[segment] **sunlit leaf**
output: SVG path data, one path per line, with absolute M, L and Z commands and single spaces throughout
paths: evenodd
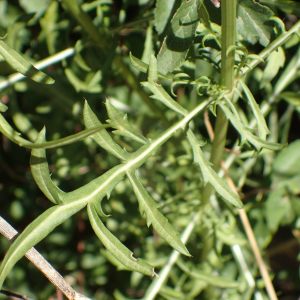
M 41 71 L 37 70 L 34 66 L 25 59 L 17 52 L 11 48 L 6 44 L 2 41 L 0 41 L 0 53 L 11 67 L 25 76 L 37 82 L 42 83 L 48 84 L 52 84 L 56 81 L 49 76 Z
M 107 99 L 105 104 L 107 109 L 108 115 L 110 119 L 106 121 L 114 127 L 118 129 L 118 130 L 113 131 L 114 134 L 124 136 L 135 140 L 143 144 L 145 144 L 149 142 L 149 141 L 134 128 L 130 125 L 127 119 L 127 114 L 123 114 L 112 105 L 108 99 Z
M 265 140 L 267 135 L 270 133 L 265 120 L 261 111 L 250 90 L 249 89 L 243 81 L 239 81 L 239 82 L 241 85 L 245 94 L 249 104 L 256 119 L 258 127 L 259 137 L 263 140 Z
M 55 204 L 63 204 L 64 198 L 65 193 L 58 188 L 52 181 L 50 177 L 49 168 L 46 158 L 46 153 L 45 149 L 33 149 L 31 152 L 30 165 L 32 174 L 38 186 L 48 199 Z M 45 143 L 45 128 L 43 128 L 36 139 L 35 143 Z
M 127 175 L 130 181 L 135 194 L 137 198 L 139 203 L 139 207 L 141 215 L 146 217 L 148 227 L 152 224 L 153 227 L 159 236 L 160 236 L 166 240 L 168 244 L 181 253 L 187 256 L 191 256 L 185 246 L 181 241 L 178 234 L 170 224 L 167 218 L 163 216 L 157 208 L 160 206 L 155 202 L 146 190 L 133 172 L 127 172 Z
M 156 1 L 155 18 L 155 27 L 158 33 L 158 34 L 162 34 L 165 30 L 167 26 L 167 23 L 171 16 L 170 14 L 171 14 L 173 7 L 176 2 L 176 0 L 171 0 L 167 1 L 163 0 L 158 0 Z
M 113 140 L 106 130 L 102 130 L 102 131 L 97 133 L 90 136 L 98 145 L 106 150 L 110 153 L 123 160 L 127 160 L 127 153 L 115 142 Z M 84 107 L 83 115 L 86 128 L 92 128 L 96 126 L 101 126 L 102 124 L 93 112 L 86 101 Z
M 30 248 L 35 246 L 39 242 L 43 239 L 58 226 L 73 215 L 84 207 L 87 203 L 79 201 L 80 202 L 74 202 L 64 205 L 57 205 L 50 208 L 42 214 L 25 228 L 25 229 L 18 237 L 13 243 L 6 254 L 1 264 L 0 271 L 0 289 L 2 286 L 3 282 L 12 268 L 25 254 Z
M 173 99 L 165 90 L 161 85 L 157 83 L 158 78 L 157 67 L 158 63 L 154 55 L 152 55 L 150 61 L 148 73 L 148 81 L 146 82 L 141 82 L 141 84 L 149 89 L 153 94 L 151 97 L 162 102 L 163 103 L 168 107 L 177 112 L 184 115 L 188 112 L 174 100 Z

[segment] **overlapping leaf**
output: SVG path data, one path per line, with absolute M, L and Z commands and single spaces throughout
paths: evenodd
M 145 144 L 149 142 L 149 141 L 134 128 L 130 125 L 127 119 L 127 114 L 124 115 L 113 106 L 107 98 L 106 103 L 105 103 L 109 118 L 111 118 L 106 122 L 112 125 L 113 127 L 119 129 L 112 132 L 115 133 L 113 134 L 124 136 L 135 140 L 143 144 Z
M 204 184 L 205 186 L 209 182 L 215 189 L 218 194 L 226 200 L 233 204 L 235 206 L 239 208 L 243 208 L 243 203 L 239 198 L 223 181 L 216 173 L 212 168 L 210 162 L 206 160 L 199 145 L 199 143 L 191 130 L 188 130 L 187 135 L 189 141 L 193 149 L 194 161 L 198 163 L 203 176 Z
M 265 140 L 267 135 L 270 133 L 263 115 L 260 109 L 251 92 L 244 82 L 241 79 L 239 82 L 241 85 L 245 94 L 249 104 L 256 119 L 258 128 L 259 136 L 262 140 Z
M 260 82 L 260 88 L 264 88 L 277 74 L 280 68 L 284 66 L 285 60 L 285 54 L 281 46 L 275 51 L 274 51 L 267 57 L 266 61 L 267 63 L 265 68 L 264 69 L 262 78 Z
M 106 130 L 102 130 L 102 131 L 90 136 L 99 146 L 103 148 L 110 153 L 114 155 L 122 160 L 126 160 L 127 158 L 127 154 L 112 138 L 108 133 Z M 86 100 L 84 107 L 83 113 L 84 121 L 86 128 L 91 128 L 99 126 L 103 125 L 102 124 L 98 119 L 94 113 L 93 113 L 88 104 Z
M 253 145 L 256 149 L 258 151 L 259 151 L 263 148 L 269 149 L 272 150 L 279 150 L 285 147 L 285 144 L 272 143 L 261 139 L 258 137 L 252 134 L 250 130 L 248 129 L 242 124 L 240 120 L 238 120 L 226 106 L 220 102 L 218 104 L 222 109 L 225 114 L 232 124 L 236 129 L 239 133 L 241 137 L 241 144 L 243 144 L 247 141 Z
M 148 81 L 146 82 L 141 82 L 141 84 L 149 89 L 153 94 L 151 97 L 160 101 L 168 107 L 177 112 L 183 115 L 186 115 L 187 111 L 175 101 L 173 99 L 165 90 L 162 86 L 157 83 L 158 77 L 158 72 L 157 65 L 158 63 L 154 55 L 152 55 L 150 61 L 148 73 Z
M 136 259 L 133 257 L 133 253 L 118 240 L 103 224 L 96 211 L 92 204 L 90 204 L 87 206 L 89 219 L 94 230 L 96 234 L 107 250 L 117 259 L 124 265 L 130 269 L 144 274 L 150 276 L 156 276 L 158 275 L 154 272 L 154 268 L 142 259 Z
M 11 48 L 5 43 L 2 41 L 0 41 L 0 53 L 11 67 L 25 76 L 39 83 L 52 84 L 56 81 L 49 76 L 41 71 L 37 70 L 34 66 L 21 56 L 18 52 Z

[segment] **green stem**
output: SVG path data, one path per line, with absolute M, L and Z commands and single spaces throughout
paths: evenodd
M 94 41 L 96 41 L 101 48 L 105 49 L 105 37 L 101 35 L 97 29 L 94 25 L 91 19 L 88 14 L 87 14 L 82 10 L 81 6 L 79 6 L 75 0 L 62 0 L 63 2 L 67 7 L 73 15 L 82 26 L 88 34 L 92 37 Z
M 226 52 L 229 46 L 235 45 L 236 37 L 236 0 L 222 0 L 221 5 L 221 15 L 222 41 L 221 64 L 221 85 L 225 87 L 230 91 L 232 91 L 234 84 L 234 51 L 232 51 L 226 56 Z M 222 110 L 218 106 L 217 111 L 217 118 L 214 130 L 214 138 L 212 146 L 210 161 L 213 165 L 213 169 L 218 172 L 221 162 L 226 141 L 228 121 Z M 213 238 L 206 238 L 201 256 L 203 261 L 207 259 L 207 256 L 213 246 Z M 210 197 L 214 192 L 213 187 L 209 184 L 207 184 L 203 191 L 202 200 L 204 205 L 208 204 Z M 206 234 L 204 231 L 203 238 Z

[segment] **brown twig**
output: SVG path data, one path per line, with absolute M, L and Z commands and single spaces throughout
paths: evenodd
M 278 300 L 275 290 L 270 278 L 265 264 L 263 260 L 258 246 L 251 226 L 245 210 L 244 209 L 240 209 L 238 210 L 240 218 L 244 228 L 248 239 L 255 257 L 262 277 L 264 281 L 266 289 L 271 300 Z M 238 195 L 238 192 L 236 187 L 229 175 L 228 171 L 225 165 L 224 160 L 223 162 L 222 160 L 221 165 L 223 169 L 229 186 L 236 195 Z
M 91 300 L 91 299 L 75 291 L 65 280 L 51 265 L 36 249 L 32 247 L 31 249 L 26 252 L 25 257 L 31 261 L 51 282 L 54 285 L 65 294 L 66 297 L 71 300 Z M 7 222 L 0 216 L 0 233 L 12 243 L 18 236 L 18 232 Z

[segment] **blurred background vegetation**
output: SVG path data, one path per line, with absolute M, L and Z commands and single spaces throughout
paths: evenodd
M 63 1 L 39 0 L 0 0 L 0 36 L 7 34 L 5 42 L 33 63 L 46 59 L 68 48 L 75 48 L 75 53 L 48 67 L 45 71 L 56 80 L 55 85 L 42 85 L 26 79 L 0 89 L 0 100 L 9 107 L 4 117 L 26 138 L 34 142 L 38 132 L 45 124 L 49 141 L 70 135 L 83 130 L 82 111 L 85 98 L 103 123 L 107 118 L 104 102 L 107 96 L 116 107 L 129 114 L 130 123 L 148 138 L 154 137 L 178 119 L 176 113 L 168 111 L 162 104 L 156 102 L 154 107 L 147 103 L 148 92 L 142 89 L 139 82 L 145 80 L 145 74 L 141 74 L 130 65 L 128 52 L 148 63 L 151 52 L 157 53 L 164 36 L 164 31 L 159 36 L 153 25 L 155 0 L 76 1 L 92 20 L 102 38 L 103 44 L 96 43 L 80 25 Z M 287 92 L 295 94 L 285 94 L 275 103 L 267 121 L 272 133 L 271 140 L 275 142 L 289 142 L 291 147 L 278 154 L 268 153 L 247 161 L 247 176 L 242 194 L 258 242 L 269 263 L 275 286 L 281 299 L 298 299 L 300 293 L 298 260 L 300 231 L 300 192 L 299 71 Z M 67 280 L 78 291 L 94 299 L 116 299 L 116 289 L 130 299 L 141 299 L 152 280 L 138 273 L 126 271 L 109 255 L 91 229 L 85 209 L 57 228 L 36 247 Z M 198 168 L 191 165 L 193 153 L 179 132 L 167 144 L 140 169 L 140 175 L 148 191 L 158 203 L 163 204 L 162 211 L 180 233 L 188 223 L 194 211 L 198 209 L 201 201 L 201 182 Z M 0 214 L 20 232 L 51 205 L 36 185 L 30 173 L 29 160 L 30 150 L 17 146 L 1 135 L 0 160 Z M 115 189 L 109 201 L 103 199 L 103 207 L 106 213 L 112 215 L 106 222 L 106 226 L 137 256 L 143 257 L 158 269 L 164 266 L 172 250 L 146 223 L 139 213 L 137 201 L 128 181 L 124 179 Z M 87 183 L 117 164 L 118 160 L 101 149 L 89 138 L 83 141 L 61 148 L 47 150 L 47 156 L 54 181 L 63 190 L 69 192 Z M 258 272 L 239 220 L 228 213 L 226 205 L 222 204 L 225 210 L 221 217 L 212 212 L 205 212 L 203 224 L 196 228 L 187 246 L 193 257 L 193 264 L 200 265 L 199 250 L 202 246 L 201 231 L 206 222 L 219 233 L 216 237 L 222 242 L 222 254 L 211 257 L 207 263 L 227 279 L 235 278 L 238 268 L 231 255 L 230 246 L 236 242 L 242 244 L 247 261 L 252 267 L 253 275 Z M 24 257 L 14 268 L 5 282 L 5 289 L 23 294 L 34 299 L 55 298 L 55 287 Z M 196 280 L 185 281 L 180 268 L 174 267 L 168 285 L 174 288 L 180 279 L 183 289 L 175 296 L 165 287 L 158 299 L 187 299 L 184 292 L 189 293 L 190 299 L 207 299 L 195 288 L 202 283 Z M 297 20 L 300 14 L 300 5 L 285 7 L 272 0 L 259 2 L 269 5 L 276 15 L 283 19 L 288 30 Z M 177 101 L 187 109 L 199 101 L 199 96 L 191 86 L 176 88 Z M 198 72 L 197 76 L 206 75 L 218 81 L 219 74 L 206 60 L 196 62 L 197 71 L 187 63 L 183 68 L 186 73 Z M 259 103 L 273 90 L 270 84 L 260 91 L 258 70 L 249 76 L 249 87 Z M 298 52 L 299 38 L 295 37 L 286 44 L 284 49 L 287 63 Z M 239 158 L 229 172 L 235 181 L 244 174 L 241 169 L 247 159 Z M 199 140 L 210 141 L 202 118 L 195 119 L 194 126 L 199 129 Z M 3 82 L 15 71 L 0 57 L 0 75 Z M 206 1 L 213 22 L 220 23 L 220 13 L 210 2 Z M 130 152 L 138 146 L 134 142 L 115 136 L 116 140 Z M 228 299 L 242 299 L 245 288 L 228 290 Z M 230 148 L 238 137 L 237 133 L 230 127 L 226 147 Z M 10 243 L 0 236 L 0 257 L 4 256 Z M 257 53 L 263 48 L 258 44 L 248 46 L 252 53 Z M 213 299 L 222 299 L 222 289 L 215 289 Z M 221 230 L 224 222 L 230 223 L 230 233 Z M 258 288 L 264 288 L 259 275 L 256 279 Z M 237 239 L 230 241 L 228 237 L 234 232 Z M 181 1 L 175 0 L 174 9 L 180 5 Z M 209 142 L 204 149 L 208 153 L 211 147 Z M 212 270 L 207 265 L 204 270 Z M 0 294 L 0 299 L 7 298 Z M 161 112 L 161 117 L 155 109 Z

